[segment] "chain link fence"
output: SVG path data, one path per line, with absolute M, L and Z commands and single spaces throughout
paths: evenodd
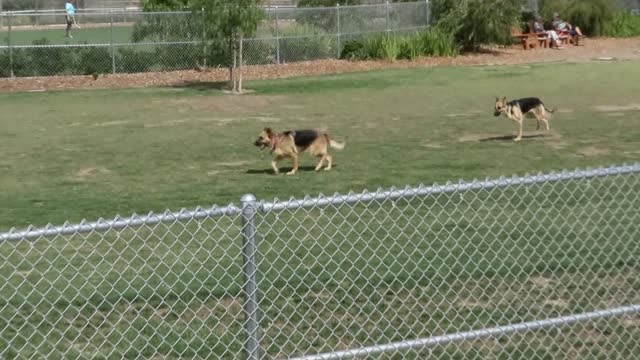
M 65 37 L 65 12 L 35 13 L 3 13 L 0 19 L 0 77 L 19 76 L 82 75 L 192 69 L 200 67 L 225 67 L 231 58 L 228 47 L 222 44 L 203 41 L 204 29 L 200 18 L 189 12 L 154 13 L 113 10 L 107 11 L 80 11 L 76 16 L 78 26 L 72 27 L 73 40 Z M 279 64 L 297 61 L 338 58 L 346 40 L 379 33 L 402 34 L 427 28 L 429 21 L 429 4 L 427 0 L 417 2 L 319 8 L 265 7 L 265 19 L 260 22 L 256 35 L 243 41 L 244 63 L 248 65 Z
M 246 195 L 239 206 L 217 207 L 28 230 L 0 233 L 0 359 L 76 358 L 109 359 L 169 358 L 246 359 L 276 358 L 337 359 L 375 356 L 398 359 L 442 359 L 505 358 L 513 359 L 636 358 L 640 348 L 640 164 L 447 184 L 268 202 Z

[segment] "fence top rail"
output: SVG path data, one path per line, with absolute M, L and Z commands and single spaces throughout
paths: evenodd
M 295 209 L 357 203 L 368 203 L 385 200 L 394 200 L 418 197 L 423 197 L 447 193 L 460 192 L 523 185 L 530 185 L 548 182 L 556 182 L 579 179 L 589 179 L 599 177 L 634 174 L 640 173 L 640 162 L 616 166 L 580 169 L 520 176 L 504 177 L 483 180 L 463 181 L 441 185 L 406 187 L 401 189 L 393 188 L 386 190 L 380 189 L 374 192 L 363 191 L 359 193 L 337 194 L 330 196 L 308 197 L 283 201 L 276 200 L 271 202 L 260 201 L 254 205 L 257 210 L 264 213 Z M 65 224 L 61 226 L 49 225 L 43 228 L 30 227 L 24 230 L 13 229 L 4 233 L 0 233 L 0 242 L 6 241 L 35 240 L 39 238 L 101 231 L 117 230 L 132 227 L 203 219 L 215 217 L 232 216 L 241 214 L 243 207 L 230 204 L 224 207 L 220 207 L 215 205 L 210 208 L 197 208 L 193 210 L 183 209 L 177 212 L 172 212 L 168 210 L 161 214 L 135 215 L 125 218 L 117 216 L 112 220 L 101 219 L 94 222 L 83 221 L 78 224 Z
M 43 228 L 30 227 L 25 230 L 18 231 L 13 229 L 5 233 L 0 233 L 0 242 L 6 241 L 33 240 L 43 237 L 51 237 L 61 235 L 67 235 L 85 233 L 96 231 L 118 230 L 130 227 L 134 227 L 164 223 L 205 219 L 214 217 L 231 216 L 241 214 L 241 209 L 232 204 L 224 207 L 214 206 L 210 208 L 197 208 L 193 210 L 189 210 L 183 209 L 177 212 L 171 212 L 168 210 L 161 214 L 150 213 L 147 215 L 134 215 L 130 217 L 124 218 L 118 216 L 111 220 L 100 219 L 94 222 L 89 222 L 83 221 L 78 224 L 65 224 L 61 226 L 57 226 L 49 225 Z
M 259 208 L 264 213 L 302 208 L 321 207 L 336 205 L 359 203 L 366 203 L 387 200 L 394 200 L 428 196 L 446 193 L 460 192 L 523 185 L 530 185 L 548 182 L 557 182 L 561 181 L 640 173 L 640 162 L 627 165 L 571 170 L 573 171 L 564 170 L 560 172 L 541 173 L 534 175 L 527 174 L 523 176 L 504 177 L 482 180 L 465 181 L 461 180 L 457 183 L 448 183 L 441 185 L 426 186 L 421 184 L 417 187 L 393 188 L 389 190 L 379 189 L 374 192 L 364 191 L 359 193 L 335 194 L 331 196 L 307 197 L 300 199 L 291 199 L 283 201 L 261 202 Z

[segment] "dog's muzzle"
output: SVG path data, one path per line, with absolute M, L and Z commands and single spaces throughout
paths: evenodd
M 265 144 L 261 142 L 258 140 L 257 139 L 254 143 L 255 146 L 260 147 L 261 151 L 262 150 L 267 147 L 267 144 Z
M 499 115 L 500 117 L 501 112 L 499 111 L 495 111 L 494 114 L 494 116 L 498 117 Z

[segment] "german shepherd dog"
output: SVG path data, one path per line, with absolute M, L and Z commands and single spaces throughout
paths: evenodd
M 340 150 L 344 149 L 345 143 L 339 143 L 331 139 L 326 131 L 309 129 L 303 130 L 285 131 L 281 133 L 276 133 L 270 128 L 265 128 L 259 135 L 254 144 L 262 149 L 269 147 L 274 157 L 271 164 L 275 174 L 279 174 L 278 162 L 287 157 L 291 158 L 293 165 L 292 170 L 286 175 L 295 175 L 298 170 L 298 160 L 299 156 L 302 152 L 307 151 L 313 156 L 320 158 L 319 162 L 315 168 L 315 172 L 321 170 L 326 160 L 327 164 L 325 170 L 331 170 L 332 166 L 332 157 L 328 153 L 329 147 Z
M 541 120 L 545 125 L 545 129 L 549 131 L 549 123 L 547 117 L 547 113 L 553 114 L 558 109 L 548 110 L 540 99 L 536 97 L 531 97 L 508 101 L 506 97 L 501 100 L 496 96 L 494 116 L 499 116 L 503 114 L 510 119 L 519 124 L 519 131 L 517 136 L 514 140 L 519 142 L 522 138 L 524 116 L 531 117 L 535 117 L 537 121 L 537 130 L 539 130 Z

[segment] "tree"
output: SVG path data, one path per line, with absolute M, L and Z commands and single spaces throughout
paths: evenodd
M 242 65 L 243 63 L 242 50 L 243 39 L 247 36 L 251 36 L 256 32 L 259 21 L 264 17 L 264 13 L 260 5 L 261 0 L 236 0 L 232 2 L 225 0 L 193 0 L 192 8 L 194 12 L 202 17 L 202 21 L 204 25 L 204 36 L 206 40 L 220 40 L 228 46 L 231 56 L 231 60 L 229 64 L 229 71 L 232 88 L 234 92 L 242 92 Z
M 242 46 L 244 37 L 253 35 L 256 31 L 258 23 L 264 16 L 259 0 L 144 0 L 144 10 L 149 12 L 191 9 L 192 15 L 187 22 L 184 18 L 176 18 L 172 16 L 162 16 L 146 18 L 134 27 L 133 37 L 134 41 L 141 41 L 147 39 L 160 41 L 175 40 L 202 40 L 205 46 L 219 54 L 223 54 L 228 59 L 225 64 L 229 67 L 230 80 L 234 92 L 242 92 Z

